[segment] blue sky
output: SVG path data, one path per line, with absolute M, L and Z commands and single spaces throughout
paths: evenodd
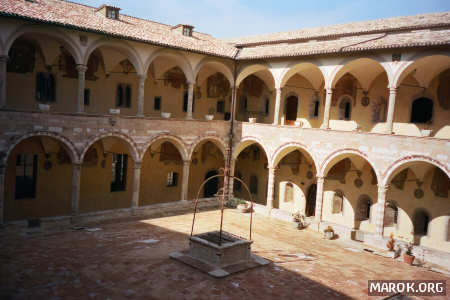
M 104 3 L 120 7 L 122 13 L 156 21 L 171 25 L 182 23 L 190 24 L 195 26 L 195 30 L 211 34 L 218 38 L 237 37 L 265 33 L 283 31 L 316 26 L 328 25 L 390 17 L 435 12 L 450 11 L 450 0 L 373 0 L 369 1 L 343 0 L 328 1 L 318 0 L 307 1 L 301 0 L 272 1 L 266 0 L 72 0 L 72 1 L 97 7 Z

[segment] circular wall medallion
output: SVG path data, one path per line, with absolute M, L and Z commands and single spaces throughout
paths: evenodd
M 354 185 L 358 188 L 359 188 L 363 185 L 363 181 L 359 178 L 358 178 L 354 180 Z
M 422 189 L 418 188 L 416 190 L 415 188 L 414 194 L 415 198 L 420 199 L 424 196 L 424 193 Z
M 366 107 L 367 106 L 369 105 L 370 101 L 369 97 L 365 96 L 363 98 L 362 96 L 361 102 L 362 106 Z
M 306 176 L 308 179 L 312 179 L 313 177 L 313 172 L 312 171 L 308 171 L 306 175 Z

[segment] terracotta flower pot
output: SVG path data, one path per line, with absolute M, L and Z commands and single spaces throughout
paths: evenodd
M 412 265 L 415 258 L 415 256 L 413 255 L 411 255 L 404 253 L 403 258 L 404 262 L 410 265 Z

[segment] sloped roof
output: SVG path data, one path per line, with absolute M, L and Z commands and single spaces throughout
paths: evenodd
M 172 26 L 133 17 L 121 14 L 119 20 L 108 19 L 100 13 L 96 12 L 99 8 L 58 0 L 36 0 L 32 2 L 21 0 L 2 0 L 0 3 L 0 15 L 24 18 L 24 19 L 56 24 L 76 29 L 92 31 L 122 38 L 126 38 L 138 41 L 147 42 L 156 45 L 183 49 L 195 52 L 226 57 L 233 57 L 238 49 L 222 41 L 214 38 L 210 35 L 194 32 L 192 37 L 188 37 L 171 32 Z

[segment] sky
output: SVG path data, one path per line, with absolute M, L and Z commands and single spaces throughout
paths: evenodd
M 71 0 L 71 1 L 97 7 L 103 4 L 107 4 L 120 7 L 122 13 L 171 25 L 181 24 L 189 24 L 195 26 L 195 31 L 207 33 L 219 38 L 229 38 L 283 31 L 319 26 L 329 25 L 391 17 L 437 12 L 450 11 L 450 0 L 336 0 L 332 1 L 316 0 L 280 0 L 276 1 L 262 0 Z

